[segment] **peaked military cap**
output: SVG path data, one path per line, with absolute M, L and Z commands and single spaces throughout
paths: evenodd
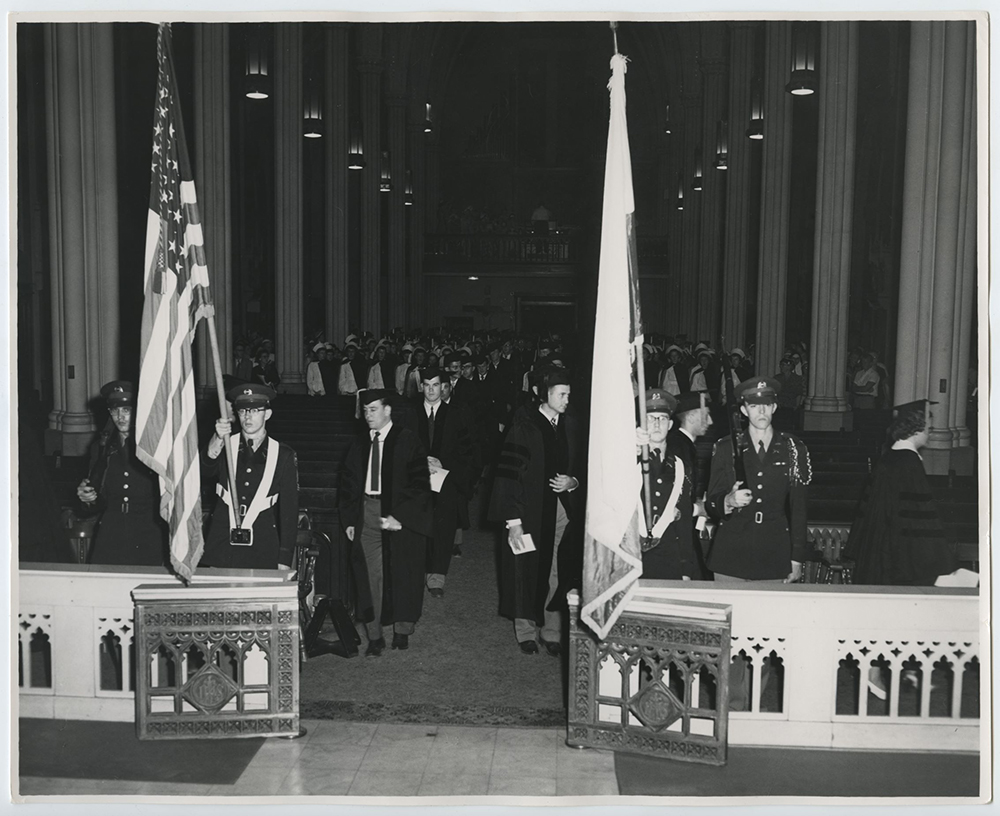
M 670 393 L 661 389 L 649 389 L 646 393 L 646 413 L 660 413 L 672 415 L 677 407 L 677 399 Z
M 260 383 L 240 383 L 229 389 L 226 394 L 227 400 L 232 403 L 234 408 L 247 407 L 267 407 L 276 396 L 276 392 L 268 386 Z
M 775 402 L 777 393 L 782 389 L 779 381 L 770 377 L 754 377 L 741 382 L 736 389 L 737 396 L 746 404 L 770 404 Z
M 105 384 L 101 389 L 101 395 L 106 401 L 109 408 L 124 405 L 135 405 L 135 398 L 133 385 L 130 381 L 118 380 Z

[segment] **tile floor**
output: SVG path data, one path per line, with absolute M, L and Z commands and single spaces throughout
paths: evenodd
M 262 746 L 235 785 L 206 785 L 21 777 L 21 795 L 48 795 L 329 796 L 618 796 L 613 752 L 589 749 L 580 750 L 565 746 L 565 728 L 539 729 L 304 721 L 308 734 L 300 740 L 270 740 Z

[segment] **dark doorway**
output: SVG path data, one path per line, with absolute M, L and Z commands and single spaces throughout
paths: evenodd
M 554 332 L 564 335 L 574 333 L 577 328 L 577 306 L 575 298 L 571 296 L 564 296 L 540 298 L 536 296 L 518 296 L 517 301 L 517 331 L 522 334 L 539 335 L 547 335 Z

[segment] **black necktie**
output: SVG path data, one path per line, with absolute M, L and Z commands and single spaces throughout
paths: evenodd
M 556 419 L 555 417 L 550 419 L 551 424 L 555 432 L 557 429 L 557 417 Z
M 659 449 L 655 447 L 651 449 L 651 459 L 658 462 L 661 458 L 661 454 Z
M 435 409 L 432 407 L 428 416 L 428 428 L 429 446 L 433 446 L 434 438 L 435 414 Z
M 759 458 L 763 461 L 765 457 L 766 453 L 763 441 L 761 440 L 759 443 L 758 452 Z
M 379 493 L 380 481 L 380 468 L 379 443 L 380 431 L 375 431 L 373 437 L 371 452 L 371 476 L 370 493 L 375 494 Z

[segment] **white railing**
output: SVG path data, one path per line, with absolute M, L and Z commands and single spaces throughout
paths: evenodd
M 729 744 L 896 750 L 975 751 L 980 749 L 980 701 L 988 699 L 981 693 L 980 666 L 981 617 L 978 591 L 963 589 L 866 587 L 838 585 L 718 585 L 708 582 L 643 581 L 625 613 L 654 611 L 666 599 L 732 605 L 731 660 L 745 662 L 747 702 L 746 711 L 729 711 Z M 613 671 L 606 682 L 630 682 Z
M 19 710 L 20 717 L 132 721 L 135 715 L 133 589 L 142 584 L 182 583 L 165 569 L 63 564 L 21 564 L 17 582 L 17 623 Z M 233 581 L 270 584 L 283 581 L 283 571 L 204 569 L 195 576 L 195 585 Z

